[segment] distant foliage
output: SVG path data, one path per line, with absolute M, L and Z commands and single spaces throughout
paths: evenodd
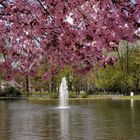
M 76 92 L 72 91 L 70 91 L 69 94 L 69 98 L 76 98 L 77 96 Z
M 47 97 L 49 94 L 49 92 L 31 92 L 30 91 L 29 96 L 36 97 Z
M 80 91 L 80 97 L 83 98 L 87 98 L 88 96 L 88 94 L 84 91 Z
M 113 66 L 107 66 L 106 68 L 102 69 L 98 68 L 96 72 L 97 75 L 93 76 L 97 78 L 93 79 L 95 80 L 95 84 L 97 88 L 102 90 L 103 91 L 113 91 L 118 93 L 122 93 L 128 95 L 130 94 L 130 91 L 134 91 L 135 93 L 136 94 L 140 92 L 140 65 L 138 60 L 139 56 L 135 55 L 140 53 L 139 47 L 139 43 L 137 44 L 125 44 L 127 43 L 123 44 L 122 45 L 118 53 L 118 62 Z
M 49 96 L 48 94 L 49 98 L 58 98 L 58 93 L 52 92 L 53 93 L 49 93 Z

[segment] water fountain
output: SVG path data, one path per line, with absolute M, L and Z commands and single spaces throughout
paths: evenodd
M 69 108 L 68 103 L 68 88 L 67 84 L 66 77 L 63 77 L 61 83 L 59 93 L 59 102 L 60 106 L 58 108 L 62 109 L 66 109 Z

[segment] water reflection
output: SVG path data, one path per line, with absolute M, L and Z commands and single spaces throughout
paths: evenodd
M 135 140 L 139 139 L 140 125 L 140 101 L 133 101 L 133 106 L 131 105 L 131 101 L 113 100 L 115 101 L 107 100 L 97 101 L 83 101 L 79 102 L 75 101 L 70 103 L 71 108 L 63 110 L 56 109 L 57 104 L 48 102 L 44 103 L 32 103 L 24 101 L 0 101 L 0 140 Z
M 131 104 L 131 107 L 133 110 L 134 106 L 134 100 L 132 99 L 130 100 Z
M 61 139 L 64 140 L 69 140 L 69 109 L 61 109 L 60 112 L 60 120 L 61 134 Z
M 10 138 L 9 139 L 10 133 L 9 128 L 10 130 L 10 119 L 9 121 L 10 114 L 10 110 L 8 108 L 8 104 L 4 101 L 0 101 L 0 140 L 9 140 Z

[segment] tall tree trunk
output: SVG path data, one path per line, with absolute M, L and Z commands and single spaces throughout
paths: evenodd
M 54 77 L 52 75 L 51 82 L 51 92 L 56 92 L 57 91 L 56 88 L 56 83 L 55 85 Z
M 26 97 L 28 97 L 29 93 L 29 76 L 27 75 L 25 75 L 25 83 L 26 93 Z
M 126 47 L 127 51 L 126 49 L 126 77 L 130 76 L 129 75 L 129 71 L 130 73 L 129 68 L 129 55 L 130 51 L 129 53 L 130 49 L 129 51 L 130 47 L 129 49 L 129 43 L 127 41 Z M 128 83 L 128 77 L 127 80 L 127 86 L 126 91 L 127 93 L 125 94 L 130 95 L 130 91 L 132 90 L 129 84 Z
M 126 47 L 127 51 L 126 49 L 126 72 L 128 76 L 129 73 L 129 43 L 127 41 Z

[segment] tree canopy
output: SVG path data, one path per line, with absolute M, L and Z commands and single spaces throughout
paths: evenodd
M 76 72 L 84 72 L 88 71 L 97 63 L 103 66 L 108 63 L 112 64 L 116 61 L 114 57 L 104 55 L 104 50 L 112 51 L 116 51 L 118 49 L 120 40 L 125 40 L 129 42 L 134 42 L 139 38 L 140 24 L 140 1 L 138 0 L 76 0 L 6 0 L 0 0 L 0 52 L 3 56 L 3 62 L 0 63 L 0 67 L 4 72 L 5 76 L 10 80 L 10 75 L 20 72 L 31 75 L 34 74 L 35 70 L 39 63 L 39 61 L 42 57 L 46 56 L 47 63 L 49 67 L 47 69 L 47 74 L 45 75 L 46 79 L 50 73 L 51 74 L 58 69 L 62 68 L 67 64 L 71 65 Z

